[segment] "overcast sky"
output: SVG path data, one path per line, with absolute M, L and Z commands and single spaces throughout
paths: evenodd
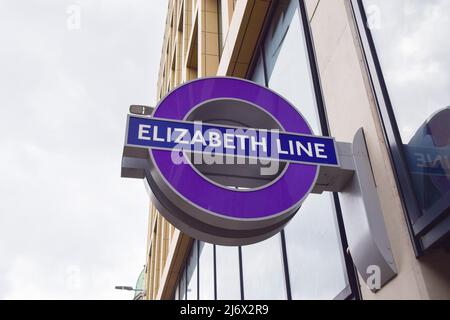
M 120 179 L 120 165 L 128 106 L 133 103 L 156 105 L 156 85 L 167 5 L 167 0 L 0 0 L 0 283 L 0 299 L 131 299 L 132 293 L 114 290 L 115 285 L 134 285 L 145 262 L 147 232 L 148 198 L 141 180 Z
M 363 0 L 370 12 L 376 17 L 378 10 L 379 22 L 372 31 L 378 49 L 377 54 L 380 59 L 390 95 L 390 99 L 393 104 L 400 133 L 404 143 L 408 143 L 425 121 L 434 114 L 450 105 L 450 43 L 448 33 L 450 26 L 450 0 L 398 0 L 394 1 L 378 0 Z

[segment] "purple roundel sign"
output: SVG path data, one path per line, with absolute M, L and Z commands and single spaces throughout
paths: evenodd
M 150 117 L 129 115 L 128 120 L 124 157 L 138 158 L 146 162 L 144 174 L 154 204 L 163 216 L 181 231 L 197 239 L 223 245 L 244 245 L 264 240 L 281 230 L 301 206 L 302 202 L 315 185 L 320 165 L 338 166 L 333 138 L 315 136 L 307 122 L 293 105 L 275 92 L 249 81 L 235 78 L 219 77 L 199 79 L 179 86 L 162 99 Z

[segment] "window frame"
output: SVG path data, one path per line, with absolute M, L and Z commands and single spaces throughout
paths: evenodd
M 187 268 L 185 263 L 183 267 L 182 266 L 182 271 L 180 274 L 178 282 L 177 280 L 178 286 L 178 291 L 179 295 L 178 300 L 187 300 L 187 285 L 186 274 L 186 270 Z M 183 290 L 181 290 L 182 286 L 183 285 L 184 285 Z M 182 297 L 184 294 L 184 299 L 182 299 Z
M 427 250 L 437 246 L 445 237 L 450 231 L 450 216 L 446 217 L 444 212 L 434 216 L 424 216 L 421 211 L 413 185 L 412 178 L 409 171 L 404 148 L 387 85 L 384 78 L 383 71 L 377 52 L 377 49 L 370 29 L 368 25 L 368 18 L 365 11 L 363 0 L 350 0 L 354 19 L 362 50 L 364 60 L 368 74 L 377 108 L 379 119 L 382 126 L 385 140 L 388 147 L 388 151 L 397 187 L 399 191 L 402 206 L 413 247 L 416 257 L 424 255 Z

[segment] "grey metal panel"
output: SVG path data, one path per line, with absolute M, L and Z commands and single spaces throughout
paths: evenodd
M 371 287 L 372 291 L 377 291 L 397 274 L 394 258 L 392 254 L 385 226 L 382 212 L 376 188 L 368 154 L 363 130 L 359 129 L 354 138 L 353 145 L 353 156 L 356 172 L 349 184 L 339 192 L 339 195 L 343 218 L 351 256 L 360 275 L 367 282 L 374 279 L 372 277 L 374 268 L 379 268 L 380 274 L 379 287 Z

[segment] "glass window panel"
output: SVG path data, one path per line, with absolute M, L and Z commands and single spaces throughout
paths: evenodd
M 195 241 L 192 248 L 190 255 L 187 262 L 187 300 L 197 300 L 198 298 L 198 284 L 197 280 L 198 256 L 197 257 L 198 252 L 197 241 Z
M 239 256 L 238 247 L 216 246 L 216 257 L 217 279 L 217 296 L 218 300 L 241 300 L 240 287 L 240 279 L 239 260 Z
M 450 69 L 450 45 L 448 33 L 450 29 L 450 1 L 424 1 L 420 0 L 396 1 L 364 0 L 363 2 L 380 62 L 408 163 L 416 195 L 423 215 L 436 215 L 450 210 Z M 420 217 L 412 217 L 414 223 Z
M 214 300 L 214 262 L 213 245 L 208 243 L 200 242 L 199 247 L 199 300 Z
M 285 229 L 286 239 L 286 244 L 292 299 L 310 299 L 314 298 L 331 299 L 337 296 L 347 285 L 347 277 L 335 215 L 333 208 L 334 203 L 330 194 L 310 195 L 296 215 Z M 298 1 L 287 1 L 279 3 L 264 45 L 264 51 L 266 62 L 269 87 L 273 89 L 289 100 L 293 105 L 297 107 L 309 123 L 316 135 L 321 133 L 313 85 L 299 9 Z
M 269 87 L 289 100 L 294 106 L 298 108 L 302 114 L 307 120 L 316 135 L 321 133 L 311 76 L 309 62 L 303 36 L 303 29 L 301 23 L 297 1 L 290 1 L 290 6 L 280 5 L 277 10 L 278 14 L 278 20 L 273 20 L 276 27 L 272 32 L 274 36 L 266 40 L 265 51 Z
M 180 280 L 179 288 L 180 292 L 180 300 L 186 300 L 186 268 L 183 268 L 182 276 Z
M 251 78 L 252 81 L 261 85 L 265 87 L 266 83 L 264 71 L 264 65 L 263 60 L 261 55 L 259 55 L 258 62 L 257 62 Z
M 244 297 L 251 300 L 262 299 L 286 299 L 287 296 L 286 291 L 285 279 L 282 256 L 281 241 L 281 236 L 278 234 L 271 238 L 262 242 L 252 245 L 242 247 L 243 278 L 244 288 Z
M 334 299 L 347 285 L 347 276 L 344 263 L 341 243 L 337 229 L 337 224 L 330 194 L 317 195 L 311 194 L 303 204 L 300 210 L 287 226 L 285 230 L 286 246 L 290 275 L 292 299 Z
M 196 10 L 195 10 L 197 6 L 197 0 L 191 0 L 191 5 L 192 15 L 191 19 L 192 23 L 194 22 L 195 18 Z

